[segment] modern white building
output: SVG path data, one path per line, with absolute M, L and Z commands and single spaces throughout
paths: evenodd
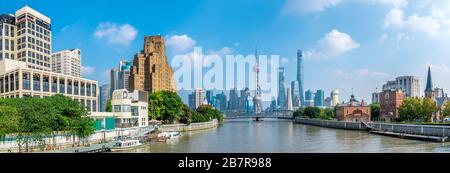
M 51 63 L 52 41 L 51 23 L 51 19 L 46 16 L 27 6 L 15 11 L 15 29 L 8 28 L 15 31 L 14 35 L 15 45 L 11 42 L 12 47 L 16 46 L 15 53 L 15 57 L 11 57 L 11 54 L 9 59 L 13 59 L 25 62 L 29 68 L 46 71 L 51 71 Z
M 206 99 L 206 91 L 204 89 L 198 88 L 193 93 L 189 95 L 189 105 L 191 109 L 195 109 L 204 104 Z M 225 103 L 226 105 L 226 102 Z
M 81 77 L 81 64 L 82 58 L 80 49 L 72 49 L 70 50 L 63 50 L 52 54 L 52 71 L 57 73 L 74 76 L 77 77 Z
M 331 106 L 333 107 L 339 104 L 339 91 L 337 90 L 333 90 L 331 93 Z
M 129 127 L 137 127 L 148 126 L 148 92 L 144 91 L 140 91 L 136 90 L 132 92 L 130 92 L 125 89 L 121 89 L 119 90 L 115 90 L 111 99 L 111 103 L 112 109 L 113 114 L 116 119 L 116 127 L 126 128 Z
M 420 80 L 418 77 L 414 76 L 399 76 L 401 77 L 397 77 L 395 81 L 389 81 L 384 85 L 383 86 L 383 91 L 390 91 L 399 89 L 406 93 L 406 97 L 410 98 L 415 97 L 420 97 Z
M 294 110 L 293 105 L 291 93 L 291 90 L 288 86 L 287 91 L 287 95 L 286 100 L 287 98 L 286 104 L 287 102 L 286 109 L 286 110 L 291 111 L 293 111 Z
M 0 98 L 19 98 L 24 96 L 28 96 L 42 98 L 58 94 L 62 94 L 79 101 L 82 105 L 86 107 L 88 112 L 98 112 L 98 94 L 99 90 L 97 81 L 85 79 L 68 75 L 61 74 L 53 72 L 29 68 L 25 62 L 8 59 L 5 59 L 0 62 Z

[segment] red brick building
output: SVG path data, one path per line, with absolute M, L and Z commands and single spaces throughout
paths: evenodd
M 370 106 L 368 106 L 366 102 L 356 100 L 354 95 L 352 95 L 350 101 L 347 103 L 343 103 L 336 108 L 336 118 L 338 121 L 357 122 L 370 122 L 371 120 L 371 110 Z
M 398 109 L 401 105 L 406 96 L 406 95 L 403 91 L 399 90 L 391 90 L 389 91 L 385 91 L 381 93 L 380 102 L 380 117 L 381 121 L 392 122 L 396 119 L 399 118 Z

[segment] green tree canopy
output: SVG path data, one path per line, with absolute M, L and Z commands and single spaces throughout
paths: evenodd
M 149 113 L 149 118 L 151 119 L 163 121 L 166 123 L 169 123 L 178 122 L 183 114 L 184 114 L 183 107 L 183 103 L 181 99 L 177 94 L 177 93 L 169 91 L 158 91 L 160 92 L 155 92 L 150 95 L 149 98 L 149 107 L 148 105 Z

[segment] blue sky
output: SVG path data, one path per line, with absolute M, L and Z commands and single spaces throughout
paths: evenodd
M 276 54 L 282 57 L 280 64 L 286 68 L 287 81 L 295 80 L 295 58 L 297 48 L 306 51 L 305 70 L 305 89 L 324 89 L 328 95 L 333 88 L 341 91 L 341 99 L 347 100 L 353 88 L 357 98 L 370 100 L 372 92 L 379 88 L 387 81 L 401 75 L 416 75 L 421 78 L 423 91 L 428 66 L 432 67 L 434 83 L 445 90 L 449 89 L 450 81 L 448 77 L 450 73 L 450 2 L 442 0 L 425 1 L 417 0 L 302 0 L 170 0 L 163 1 L 141 0 L 116 1 L 112 0 L 79 0 L 75 1 L 39 0 L 0 0 L 0 13 L 12 13 L 26 4 L 52 18 L 53 42 L 53 50 L 57 51 L 62 49 L 81 48 L 83 52 L 84 77 L 98 80 L 100 84 L 108 83 L 107 70 L 118 65 L 120 59 L 132 60 L 134 54 L 143 48 L 143 36 L 161 34 L 167 38 L 169 58 L 176 53 L 191 51 L 194 46 L 202 46 L 204 50 L 232 52 L 246 55 L 253 53 L 255 43 L 262 54 Z

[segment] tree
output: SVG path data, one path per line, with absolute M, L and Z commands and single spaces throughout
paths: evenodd
M 300 108 L 298 109 L 293 113 L 294 117 L 304 117 L 305 116 L 304 113 L 304 108 Z
M 19 113 L 15 107 L 7 106 L 0 106 L 0 138 L 2 138 L 9 134 L 17 132 L 20 130 L 20 124 L 21 118 L 19 115 Z
M 444 117 L 449 117 L 450 115 L 450 102 L 446 102 L 446 103 L 443 110 L 442 110 Z
M 193 115 L 193 111 L 185 104 L 183 104 L 183 114 L 181 118 L 180 119 L 180 123 L 189 124 L 191 123 L 191 120 Z
M 319 118 L 320 114 L 320 109 L 316 107 L 308 107 L 304 109 L 303 114 L 305 116 L 309 118 Z
M 437 106 L 436 102 L 434 100 L 427 98 L 422 100 L 422 105 L 421 109 L 422 113 L 421 115 L 424 115 L 420 118 L 429 121 L 431 121 L 432 115 L 436 113 L 439 109 Z
M 320 113 L 319 117 L 320 119 L 329 120 L 335 119 L 335 116 L 334 109 L 330 108 L 325 108 L 327 109 L 320 109 Z
M 167 91 L 158 91 L 160 92 L 155 92 L 150 95 L 149 98 L 149 107 L 148 105 L 149 113 L 149 118 L 152 119 L 164 121 L 166 123 L 171 123 L 178 122 L 183 114 L 183 103 L 181 99 L 175 92 Z
M 406 98 L 398 109 L 399 115 L 399 120 L 404 122 L 407 121 L 414 122 L 418 121 L 422 122 L 427 120 L 427 117 L 428 113 L 433 111 L 434 106 L 430 105 L 430 101 L 424 101 L 420 99 L 416 98 Z
M 105 111 L 108 112 L 112 112 L 112 110 L 111 99 L 108 99 L 106 105 Z
M 374 103 L 370 105 L 371 111 L 372 120 L 378 120 L 380 117 L 380 104 L 378 103 Z

